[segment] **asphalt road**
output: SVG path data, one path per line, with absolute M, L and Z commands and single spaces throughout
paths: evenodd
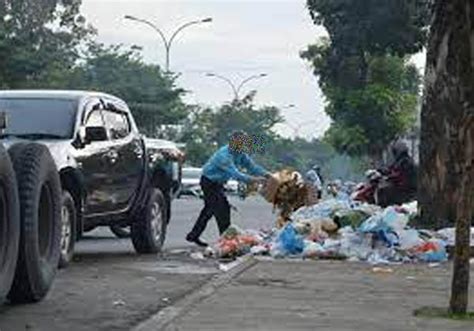
M 213 276 L 221 272 L 217 260 L 197 260 L 190 257 L 191 253 L 199 249 L 183 240 L 186 234 L 192 226 L 202 206 L 202 201 L 194 198 L 186 198 L 175 201 L 164 253 L 158 256 L 138 256 L 134 251 L 129 239 L 116 239 L 108 229 L 98 229 L 90 233 L 78 243 L 74 261 L 67 269 L 59 271 L 51 291 L 46 299 L 36 304 L 15 306 L 6 304 L 0 307 L 0 331 L 45 331 L 120 330 L 128 330 L 155 313 L 168 306 L 202 285 Z M 233 223 L 243 228 L 269 228 L 275 218 L 269 205 L 260 198 L 252 198 L 244 201 L 232 197 L 231 202 L 239 211 L 233 211 Z M 212 219 L 203 238 L 211 242 L 217 239 L 217 225 Z
M 186 235 L 192 227 L 203 205 L 202 200 L 192 197 L 184 197 L 174 202 L 172 208 L 172 215 L 165 244 L 165 249 L 168 250 L 190 246 L 184 239 Z M 229 201 L 236 209 L 232 209 L 232 223 L 237 226 L 244 229 L 251 229 L 270 228 L 277 217 L 272 213 L 272 207 L 260 197 L 251 197 L 245 200 L 230 196 Z M 87 234 L 83 240 L 79 242 L 76 249 L 79 254 L 92 254 L 130 252 L 134 250 L 129 239 L 117 240 L 111 232 L 106 228 L 99 228 Z M 217 225 L 214 219 L 211 219 L 205 232 L 201 238 L 206 241 L 213 242 L 218 238 L 218 232 Z

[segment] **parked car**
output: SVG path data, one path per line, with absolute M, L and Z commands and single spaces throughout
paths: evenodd
M 180 196 L 189 196 L 202 197 L 202 191 L 200 185 L 200 180 L 202 173 L 202 168 L 192 167 L 186 167 L 181 171 L 183 171 L 182 180 L 182 185 L 180 193 Z M 226 192 L 237 195 L 239 188 L 239 183 L 235 180 L 229 180 L 224 186 Z
M 202 197 L 202 191 L 200 185 L 200 180 L 202 173 L 202 168 L 192 167 L 183 167 L 182 171 L 181 190 L 179 194 L 181 196 L 189 196 Z
M 224 186 L 226 191 L 233 195 L 238 195 L 239 185 L 238 181 L 234 180 L 229 180 Z
M 9 146 L 8 153 L 0 143 L 0 305 L 7 299 L 13 303 L 35 302 L 41 300 L 48 292 L 55 276 L 60 256 L 61 222 L 61 191 L 59 174 L 53 159 L 48 149 L 44 145 L 28 142 L 22 142 Z M 6 125 L 4 116 L 0 116 L 0 131 L 4 131 Z
M 166 148 L 161 148 L 157 142 L 143 137 L 139 132 L 133 117 L 126 103 L 118 98 L 104 93 L 76 91 L 30 90 L 28 91 L 0 91 L 0 108 L 7 113 L 9 124 L 2 137 L 4 145 L 10 148 L 33 141 L 46 147 L 52 156 L 59 175 L 61 187 L 61 219 L 62 223 L 60 265 L 64 266 L 72 259 L 75 242 L 84 232 L 99 226 L 108 226 L 131 227 L 131 238 L 136 251 L 140 253 L 155 253 L 160 251 L 165 240 L 167 227 L 170 218 L 171 202 L 178 193 L 180 184 L 180 161 Z

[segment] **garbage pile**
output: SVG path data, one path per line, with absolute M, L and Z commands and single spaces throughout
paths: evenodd
M 205 255 L 219 258 L 234 257 L 250 254 L 267 256 L 275 258 L 289 258 L 346 259 L 353 261 L 366 261 L 373 264 L 380 264 L 414 262 L 442 262 L 448 259 L 446 247 L 454 242 L 454 229 L 445 229 L 438 231 L 420 230 L 409 227 L 409 222 L 416 212 L 417 208 L 416 202 L 400 206 L 392 206 L 385 209 L 372 205 L 351 201 L 347 196 L 325 200 L 311 206 L 304 206 L 288 215 L 290 221 L 281 228 L 277 228 L 267 231 L 246 231 L 233 227 L 229 228 L 216 244 L 206 250 Z

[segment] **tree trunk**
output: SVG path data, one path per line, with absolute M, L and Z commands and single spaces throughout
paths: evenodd
M 425 224 L 432 223 L 435 227 L 445 225 L 447 221 L 456 221 L 456 244 L 454 260 L 450 311 L 454 313 L 465 313 L 467 309 L 469 282 L 469 252 L 470 226 L 473 218 L 474 200 L 474 170 L 472 166 L 474 159 L 474 6 L 471 0 L 437 0 L 434 9 L 434 16 L 428 49 L 425 79 L 425 91 L 422 114 L 420 157 L 419 197 L 421 217 Z

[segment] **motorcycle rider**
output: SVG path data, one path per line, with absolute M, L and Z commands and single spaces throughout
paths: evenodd
M 391 147 L 391 152 L 393 159 L 393 161 L 387 168 L 378 170 L 386 177 L 384 183 L 380 185 L 377 191 L 377 196 L 378 204 L 384 207 L 391 205 L 400 204 L 408 202 L 416 196 L 416 168 L 413 160 L 409 154 L 408 147 L 403 141 L 396 141 Z

